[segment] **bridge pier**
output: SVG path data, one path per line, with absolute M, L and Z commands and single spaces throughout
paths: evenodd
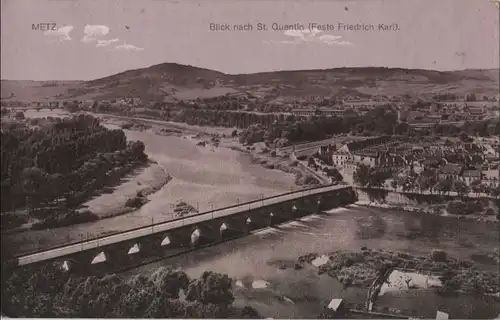
M 139 239 L 138 241 L 140 245 L 140 252 L 141 256 L 148 256 L 157 257 L 161 257 L 166 248 L 162 244 L 165 238 L 168 238 L 168 244 L 170 244 L 170 237 L 166 234 L 161 233 L 159 234 L 153 235 Z

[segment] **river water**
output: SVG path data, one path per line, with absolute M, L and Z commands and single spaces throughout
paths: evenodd
M 446 250 L 449 255 L 463 259 L 475 259 L 493 251 L 498 243 L 498 233 L 494 226 L 440 217 L 432 217 L 432 222 L 423 224 L 421 217 L 414 213 L 367 208 L 356 205 L 335 209 L 324 215 L 313 215 L 275 227 L 259 231 L 249 236 L 168 259 L 125 272 L 124 277 L 142 273 L 148 274 L 160 266 L 168 266 L 182 269 L 192 277 L 198 277 L 206 270 L 228 274 L 234 280 L 235 305 L 253 305 L 264 317 L 285 318 L 315 318 L 332 298 L 342 298 L 352 303 L 364 303 L 368 289 L 354 288 L 345 288 L 327 275 L 318 275 L 316 269 L 311 266 L 298 271 L 293 268 L 295 262 L 300 255 L 313 252 L 326 253 L 340 249 L 358 249 L 364 246 L 374 249 L 380 249 L 420 255 L 427 255 L 435 248 Z M 441 298 L 431 295 L 426 295 L 415 298 L 415 306 L 423 305 L 430 308 L 418 308 L 420 316 L 435 317 L 436 308 L 449 309 L 453 318 L 492 318 L 500 313 L 500 302 L 496 300 L 485 301 L 469 297 Z M 429 233 L 410 240 L 402 235 L 408 226 L 419 224 Z M 478 258 L 477 264 L 492 271 L 496 268 L 493 262 Z M 278 268 L 278 264 L 288 266 L 285 270 Z

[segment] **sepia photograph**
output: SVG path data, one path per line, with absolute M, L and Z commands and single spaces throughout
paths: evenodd
M 500 0 L 1 0 L 1 315 L 8 318 L 351 319 L 500 319 Z

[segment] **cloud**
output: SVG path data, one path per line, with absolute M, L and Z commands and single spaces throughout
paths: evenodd
M 69 25 L 56 29 L 58 30 L 49 30 L 44 32 L 44 35 L 55 37 L 56 37 L 61 41 L 68 41 L 72 40 L 72 39 L 69 34 L 75 28 L 71 25 Z
M 113 38 L 115 39 L 105 40 L 97 40 L 96 48 L 97 47 L 104 47 L 110 45 L 112 43 L 117 42 L 120 40 L 117 38 Z
M 327 35 L 322 35 L 318 37 L 319 40 L 325 44 L 329 46 L 336 45 L 344 46 L 345 45 L 351 45 L 351 43 L 347 41 L 343 40 L 341 40 L 342 38 L 342 36 L 337 36 L 331 35 L 325 34 Z
M 86 43 L 88 43 L 93 42 L 98 40 L 97 38 L 104 36 L 108 34 L 110 30 L 110 28 L 104 25 L 86 25 L 84 29 L 84 37 L 80 40 Z
M 124 44 L 116 46 L 115 49 L 119 50 L 128 51 L 143 51 L 144 49 L 145 48 L 140 48 L 130 44 L 125 44 L 124 42 Z
M 276 41 L 266 41 L 265 43 L 291 44 L 317 43 L 329 46 L 342 46 L 353 45 L 348 41 L 342 40 L 342 36 L 337 36 L 329 34 L 322 34 L 323 32 L 318 29 L 313 29 L 311 30 L 307 29 L 304 30 L 288 30 L 284 32 L 285 37 L 286 36 L 290 38 L 288 40 Z

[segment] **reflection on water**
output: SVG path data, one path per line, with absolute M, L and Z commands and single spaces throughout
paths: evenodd
M 326 253 L 341 249 L 358 249 L 364 246 L 374 249 L 400 251 L 412 254 L 427 255 L 435 248 L 443 249 L 450 255 L 463 259 L 469 259 L 470 255 L 493 251 L 498 242 L 498 232 L 493 225 L 478 224 L 471 221 L 460 221 L 438 217 L 423 217 L 415 213 L 409 213 L 365 208 L 354 205 L 347 208 L 336 209 L 325 215 L 313 215 L 275 227 L 259 231 L 249 236 L 152 264 L 127 272 L 129 276 L 143 271 L 148 273 L 160 266 L 180 267 L 193 277 L 199 277 L 206 269 L 227 274 L 234 279 L 235 304 L 242 306 L 248 304 L 254 306 L 264 317 L 285 318 L 315 318 L 323 307 L 333 298 L 341 297 L 350 302 L 364 303 L 367 293 L 367 288 L 344 287 L 341 283 L 325 274 L 319 276 L 315 267 L 296 268 L 295 263 L 298 257 L 311 252 Z M 469 318 L 480 313 L 482 304 L 474 302 L 475 308 L 466 300 L 460 300 L 463 306 L 453 309 L 452 316 L 456 318 Z M 498 301 L 485 311 L 487 316 L 492 317 L 500 312 L 500 305 Z M 459 235 L 479 245 L 473 247 L 461 247 L 457 241 Z M 443 305 L 452 307 L 456 301 L 452 299 L 441 299 Z M 497 268 L 493 263 L 483 263 L 482 268 Z M 378 229 L 376 233 L 368 232 L 371 223 L 371 229 Z M 430 232 L 427 228 L 434 228 L 438 225 L 438 229 Z M 436 220 L 434 224 L 428 224 L 429 220 Z M 468 303 L 470 308 L 462 307 Z

